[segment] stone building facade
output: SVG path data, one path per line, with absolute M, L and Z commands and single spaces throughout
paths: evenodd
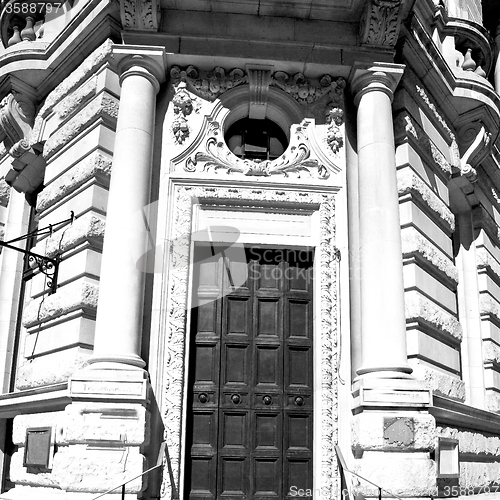
M 410 498 L 482 494 L 500 489 L 500 154 L 498 149 L 500 113 L 499 10 L 496 0 L 230 0 L 70 0 L 58 2 L 3 1 L 0 22 L 0 238 L 0 443 L 2 499 L 90 499 L 127 481 L 126 498 L 215 499 L 330 498 L 388 495 Z

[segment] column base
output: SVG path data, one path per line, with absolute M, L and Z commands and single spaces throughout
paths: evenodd
M 431 391 L 425 387 L 424 382 L 411 378 L 378 378 L 367 376 L 358 378 L 354 383 L 352 387 L 353 403 L 352 409 L 355 414 L 363 411 L 367 409 L 377 409 L 386 408 L 403 409 L 407 408 L 412 409 L 423 409 L 428 407 L 431 403 Z

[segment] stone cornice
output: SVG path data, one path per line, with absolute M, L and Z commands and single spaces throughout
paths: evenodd
M 77 68 L 89 53 L 111 36 L 118 39 L 119 28 L 118 19 L 119 13 L 113 0 L 89 0 L 55 39 L 48 41 L 39 41 L 17 44 L 2 51 L 0 55 L 0 97 L 5 96 L 12 88 L 11 75 L 17 75 L 21 81 L 28 74 L 31 85 L 36 88 L 41 96 L 45 96 L 64 78 Z

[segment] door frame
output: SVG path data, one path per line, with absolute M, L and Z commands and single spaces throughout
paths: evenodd
M 338 393 L 337 358 L 338 320 L 337 285 L 338 265 L 335 244 L 335 195 L 339 188 L 321 189 L 309 186 L 275 186 L 267 188 L 190 185 L 183 179 L 172 183 L 168 219 L 165 224 L 163 236 L 169 243 L 162 256 L 161 272 L 155 285 L 157 302 L 153 306 L 158 312 L 158 330 L 153 333 L 152 344 L 158 347 L 150 365 L 152 384 L 165 427 L 169 463 L 164 472 L 162 490 L 168 497 L 175 491 L 183 498 L 184 471 L 186 434 L 185 427 L 187 407 L 189 358 L 190 304 L 192 293 L 192 248 L 196 240 L 191 236 L 197 231 L 198 215 L 201 210 L 232 210 L 247 214 L 269 211 L 286 214 L 295 213 L 297 217 L 308 218 L 312 229 L 308 238 L 287 237 L 269 235 L 265 238 L 242 234 L 241 243 L 278 248 L 300 248 L 307 247 L 315 249 L 314 272 L 313 362 L 314 378 L 313 440 L 314 492 L 333 496 L 339 494 L 340 480 L 334 446 L 338 441 Z

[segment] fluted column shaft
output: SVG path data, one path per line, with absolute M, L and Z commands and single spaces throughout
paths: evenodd
M 389 377 L 406 377 L 412 371 L 407 362 L 405 315 L 402 252 L 392 112 L 393 91 L 402 72 L 402 67 L 398 65 L 389 65 L 382 70 L 367 70 L 353 80 L 352 87 L 357 107 L 358 191 L 359 201 L 359 244 L 362 364 L 357 373 L 361 376 Z
M 156 95 L 164 78 L 163 51 L 159 49 L 138 50 L 134 47 L 118 47 L 114 52 L 114 56 L 121 59 L 117 65 L 120 72 L 121 94 L 115 141 L 112 173 L 110 185 L 102 260 L 99 296 L 93 357 L 91 361 L 94 367 L 106 368 L 110 363 L 116 368 L 145 367 L 141 352 L 145 274 L 138 262 L 148 249 L 148 229 L 142 216 L 150 201 L 150 190 Z

